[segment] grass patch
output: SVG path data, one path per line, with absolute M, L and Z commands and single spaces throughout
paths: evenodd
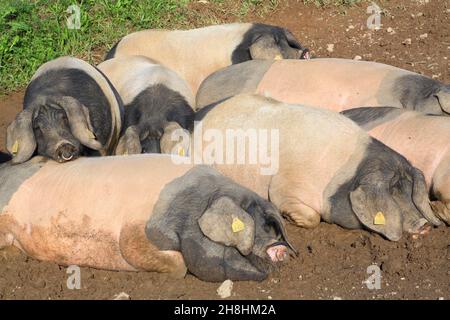
M 80 9 L 80 29 L 68 29 L 67 20 L 73 12 L 66 12 L 67 8 L 74 3 L 73 0 L 57 0 L 20 1 L 2 0 L 0 4 L 0 28 L 2 32 L 0 36 L 0 92 L 8 92 L 15 88 L 24 86 L 38 67 L 43 63 L 62 55 L 71 55 L 79 57 L 93 63 L 98 62 L 105 50 L 111 46 L 122 36 L 132 31 L 147 28 L 161 28 L 175 25 L 183 20 L 183 11 L 188 1 L 178 0 L 146 0 L 142 1 L 122 0 L 111 1 L 105 0 L 85 0 L 77 4 Z
M 280 0 L 210 0 L 204 4 L 196 0 L 21 0 L 0 0 L 0 95 L 25 86 L 38 67 L 45 62 L 60 56 L 67 55 L 75 56 L 94 64 L 102 61 L 105 52 L 123 36 L 137 30 L 153 28 L 189 28 L 203 26 L 207 24 L 240 21 L 250 13 L 260 16 L 274 9 Z M 68 29 L 67 20 L 73 13 L 66 10 L 74 3 L 80 8 L 80 29 Z

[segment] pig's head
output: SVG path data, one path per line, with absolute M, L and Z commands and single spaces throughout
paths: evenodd
M 115 152 L 118 155 L 146 153 L 165 153 L 169 154 L 174 153 L 180 155 L 187 155 L 187 151 L 189 148 L 189 132 L 181 127 L 177 122 L 166 122 L 160 129 L 154 130 L 149 130 L 143 129 L 138 125 L 133 125 L 128 127 L 120 139 Z
M 438 115 L 450 115 L 450 85 L 446 85 L 434 79 L 432 79 L 422 75 L 408 73 L 395 80 L 393 89 L 401 103 L 406 108 L 429 114 Z
M 264 207 L 256 201 L 252 202 L 245 210 L 237 203 L 229 197 L 224 196 L 215 200 L 203 214 L 198 221 L 202 233 L 210 240 L 225 247 L 220 248 L 220 253 L 215 250 L 219 249 L 206 245 L 203 249 L 207 255 L 223 255 L 220 273 L 226 278 L 232 277 L 238 279 L 242 277 L 254 280 L 259 280 L 265 278 L 275 264 L 284 260 L 288 257 L 288 249 L 292 247 L 288 244 L 281 218 L 276 209 L 267 203 Z M 205 266 L 213 269 L 216 261 L 212 260 L 209 265 L 205 260 Z
M 401 156 L 375 140 L 369 148 L 372 156 L 363 161 L 358 168 L 358 172 L 350 194 L 351 207 L 361 224 L 368 228 L 381 234 L 390 240 L 396 241 L 400 239 L 404 231 L 417 235 L 424 234 L 431 228 L 431 224 L 439 226 L 440 222 L 436 217 L 431 209 L 428 197 L 428 191 L 423 174 L 417 169 L 413 167 Z
M 59 162 L 65 162 L 77 158 L 80 154 L 84 145 L 96 150 L 100 150 L 102 146 L 95 138 L 90 122 L 87 108 L 72 97 L 65 96 L 63 97 L 38 97 L 33 104 L 29 106 L 16 116 L 16 120 L 7 128 L 7 149 L 13 156 L 12 163 L 21 163 L 28 160 L 36 150 L 39 155 L 45 156 Z
M 243 42 L 233 54 L 233 64 L 239 63 L 244 61 L 261 59 L 265 60 L 292 59 L 310 59 L 309 50 L 301 45 L 299 41 L 295 37 L 288 29 L 261 24 L 255 24 L 244 38 Z
M 290 250 L 294 251 L 288 241 L 282 219 L 278 211 L 272 204 L 246 189 L 221 176 L 208 176 L 203 174 L 199 177 L 202 182 L 197 185 L 189 185 L 188 189 L 184 189 L 182 180 L 174 180 L 177 188 L 181 186 L 184 190 L 175 197 L 167 198 L 163 201 L 165 213 L 159 217 L 157 213 L 162 206 L 156 205 L 151 219 L 147 225 L 147 237 L 162 250 L 176 250 L 181 251 L 188 270 L 199 278 L 206 281 L 243 280 L 264 280 L 278 263 L 286 259 Z M 183 215 L 176 217 L 178 211 Z

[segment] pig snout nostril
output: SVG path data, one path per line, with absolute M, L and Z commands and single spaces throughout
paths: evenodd
M 272 262 L 281 262 L 285 260 L 288 255 L 287 254 L 287 248 L 285 245 L 279 244 L 278 244 L 270 246 L 267 250 L 267 253 L 269 256 Z
M 57 151 L 58 159 L 59 162 L 64 162 L 72 160 L 75 157 L 76 149 L 73 145 L 69 144 L 64 144 L 60 146 Z

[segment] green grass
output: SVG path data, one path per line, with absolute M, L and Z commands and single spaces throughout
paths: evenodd
M 161 28 L 175 25 L 183 20 L 182 13 L 187 4 L 187 0 L 146 0 L 142 1 L 122 0 L 111 1 L 103 0 L 85 0 L 77 4 L 81 10 L 81 27 L 78 31 L 67 28 L 66 19 L 71 15 L 65 11 L 75 1 L 71 0 L 49 1 L 21 1 L 1 0 L 0 5 L 0 92 L 7 92 L 25 85 L 35 71 L 42 63 L 62 55 L 72 55 L 85 59 L 90 62 L 98 62 L 105 50 L 111 46 L 122 36 L 133 30 L 148 28 Z

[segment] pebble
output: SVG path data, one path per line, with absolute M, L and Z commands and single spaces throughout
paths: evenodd
M 121 293 L 114 295 L 113 300 L 130 300 L 130 296 L 126 293 L 125 292 L 121 292 Z
M 334 51 L 334 44 L 327 44 L 327 49 L 326 50 L 331 53 L 332 52 Z
M 392 27 L 388 27 L 387 30 L 387 32 L 391 34 L 395 33 L 393 28 Z
M 401 43 L 407 45 L 411 45 L 412 41 L 411 38 L 408 38 L 406 39 Z
M 421 39 L 424 39 L 428 37 L 428 34 L 426 33 L 422 34 L 418 37 Z
M 217 294 L 222 298 L 224 299 L 230 297 L 232 293 L 233 286 L 233 282 L 230 280 L 225 280 L 219 287 L 217 290 Z
M 352 59 L 355 60 L 362 60 L 362 57 L 358 55 L 357 55 Z
M 333 299 L 334 300 L 342 300 L 342 298 L 338 296 L 334 296 Z

